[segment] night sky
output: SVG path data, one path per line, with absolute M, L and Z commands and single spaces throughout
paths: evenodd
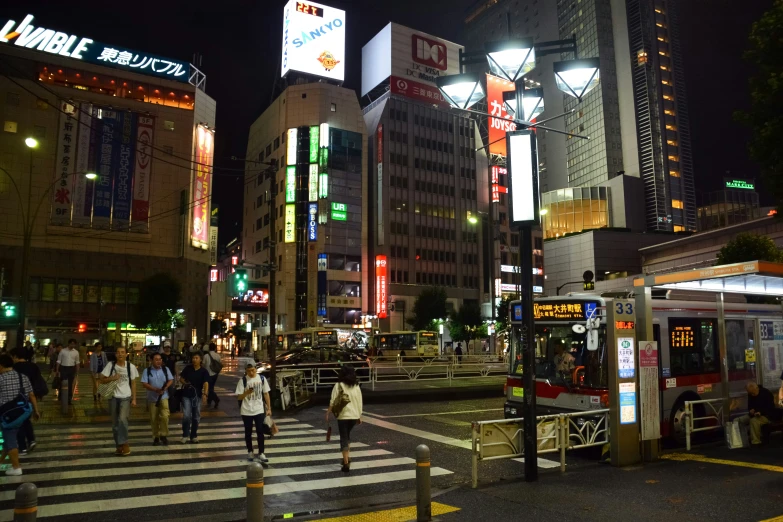
M 207 93 L 217 100 L 215 179 L 213 199 L 220 207 L 220 241 L 223 245 L 241 232 L 242 182 L 230 169 L 243 168 L 243 163 L 231 160 L 232 156 L 243 158 L 246 149 L 247 129 L 269 103 L 275 83 L 279 76 L 283 0 L 130 2 L 25 0 L 12 7 L 6 1 L 0 9 L 0 20 L 14 19 L 18 21 L 27 13 L 35 15 L 35 24 L 92 38 L 96 40 L 193 62 L 194 52 L 201 55 L 201 69 L 207 76 Z M 741 61 L 750 26 L 771 4 L 773 0 L 755 0 L 744 3 L 740 10 L 734 0 L 683 0 L 681 21 L 682 45 L 685 62 L 697 193 L 719 188 L 726 170 L 736 177 L 758 177 L 758 168 L 749 160 L 746 148 L 748 133 L 731 119 L 733 112 L 749 105 L 747 78 L 752 69 Z M 465 9 L 476 0 L 331 0 L 324 3 L 347 11 L 347 68 L 345 86 L 359 91 L 360 85 L 361 47 L 391 20 L 459 43 Z

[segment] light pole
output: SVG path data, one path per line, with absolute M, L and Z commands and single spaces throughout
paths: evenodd
M 484 52 L 460 53 L 460 68 L 467 64 L 477 64 L 486 59 L 491 73 L 515 84 L 515 95 L 503 98 L 513 104 L 514 114 L 512 118 L 505 118 L 469 109 L 484 97 L 484 91 L 478 74 L 463 74 L 439 77 L 436 84 L 446 100 L 456 109 L 514 123 L 518 130 L 506 132 L 507 168 L 510 180 L 509 193 L 512 226 L 520 232 L 520 268 L 523 317 L 520 336 L 523 364 L 523 384 L 524 396 L 522 408 L 526 481 L 536 481 L 538 477 L 535 372 L 535 343 L 533 310 L 532 265 L 532 227 L 540 224 L 538 184 L 538 162 L 535 135 L 531 129 L 538 128 L 583 139 L 587 137 L 545 127 L 541 124 L 554 118 L 534 123 L 529 120 L 537 114 L 541 99 L 540 92 L 527 91 L 527 101 L 523 76 L 535 68 L 537 55 L 571 52 L 577 57 L 576 37 L 571 39 L 533 44 L 532 38 L 488 43 Z M 562 91 L 579 99 L 595 87 L 599 80 L 598 59 L 575 60 L 554 63 L 554 71 L 557 87 Z M 554 117 L 563 117 L 571 112 Z
M 486 244 L 485 255 L 486 262 L 488 263 L 489 287 L 489 292 L 491 309 L 490 318 L 493 324 L 496 319 L 496 306 L 495 269 L 496 263 L 494 243 L 494 221 L 493 216 L 489 213 L 481 211 L 476 211 L 483 219 L 484 231 Z M 478 223 L 478 218 L 469 213 L 468 218 L 468 222 L 474 225 Z M 494 334 L 489 336 L 490 340 L 490 351 L 494 351 L 495 339 Z M 491 195 L 492 191 L 490 183 L 490 206 L 491 204 Z

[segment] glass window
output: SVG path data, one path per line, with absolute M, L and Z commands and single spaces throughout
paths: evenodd
M 72 302 L 84 302 L 84 294 L 85 288 L 83 280 L 74 280 L 72 284 L 71 291 L 71 298 Z
M 57 302 L 66 302 L 70 301 L 70 280 L 58 280 L 57 285 Z
M 41 295 L 41 300 L 43 301 L 50 302 L 55 301 L 55 280 L 52 278 L 42 278 Z
M 28 296 L 29 301 L 37 301 L 40 299 L 41 283 L 40 278 L 34 278 L 30 278 Z
M 122 305 L 126 303 L 126 282 L 121 282 L 119 283 L 115 283 L 114 288 L 114 297 L 115 295 L 114 303 Z
M 101 300 L 104 304 L 108 304 L 113 303 L 113 284 L 110 282 L 103 282 L 101 286 L 101 291 L 100 296 Z
M 99 282 L 95 281 L 89 281 L 86 287 L 85 298 L 86 303 L 99 303 L 100 287 Z
M 682 200 L 672 199 L 672 208 L 679 209 L 683 209 L 683 204 Z

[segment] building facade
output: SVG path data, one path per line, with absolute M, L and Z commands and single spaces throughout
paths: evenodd
M 25 235 L 31 238 L 26 337 L 46 343 L 73 337 L 85 342 L 99 339 L 109 323 L 134 323 L 142 280 L 161 272 L 174 276 L 181 284 L 186 323 L 181 339 L 203 338 L 207 334 L 206 279 L 209 268 L 208 236 L 212 172 L 212 150 L 216 103 L 203 91 L 204 75 L 185 62 L 163 59 L 51 31 L 34 31 L 34 18 L 29 16 L 20 22 L 18 35 L 0 43 L 0 117 L 4 122 L 0 140 L 0 263 L 4 270 L 3 299 L 19 300 L 24 288 L 22 279 Z M 139 328 L 130 340 L 144 344 L 145 337 Z M 14 331 L 1 333 L 11 345 L 16 341 Z M 26 137 L 37 140 L 36 148 L 26 147 Z
M 247 151 L 248 165 L 245 176 L 244 213 L 242 260 L 250 267 L 250 284 L 269 288 L 269 299 L 275 299 L 277 331 L 289 331 L 326 324 L 358 324 L 369 309 L 368 275 L 371 261 L 364 246 L 367 242 L 367 155 L 365 127 L 358 101 L 353 91 L 327 83 L 290 84 L 250 127 Z M 269 333 L 268 319 L 262 315 L 260 332 L 262 336 Z M 276 266 L 275 283 L 270 282 L 270 263 Z M 270 256 L 273 247 L 276 257 Z

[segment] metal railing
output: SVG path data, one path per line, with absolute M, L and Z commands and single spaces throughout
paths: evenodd
M 696 432 L 711 431 L 723 429 L 724 425 L 723 399 L 706 399 L 708 400 L 685 401 L 684 405 L 685 411 L 683 416 L 685 421 L 686 447 L 687 451 L 691 451 L 691 435 Z M 700 417 L 695 417 L 694 412 L 694 405 L 703 405 L 704 411 L 704 416 Z M 696 425 L 697 422 L 705 424 L 698 427 Z
M 565 472 L 566 451 L 576 449 L 595 446 L 602 446 L 609 442 L 609 409 L 541 416 L 537 417 L 537 452 L 541 454 L 552 453 L 560 453 L 560 471 Z M 483 461 L 519 458 L 524 457 L 524 439 L 523 420 L 519 418 L 488 421 L 477 421 L 472 423 L 472 488 L 478 487 L 478 462 Z

